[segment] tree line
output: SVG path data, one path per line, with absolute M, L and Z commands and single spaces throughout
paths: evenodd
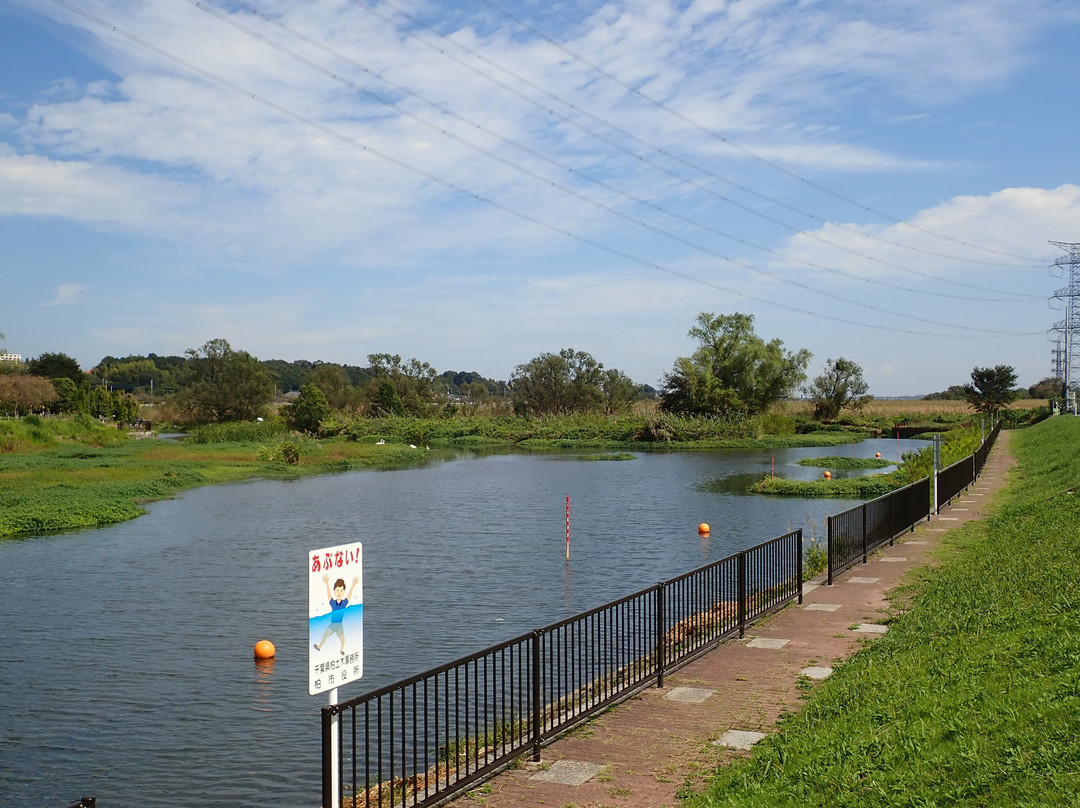
M 588 352 L 567 348 L 543 354 L 515 367 L 508 381 L 494 381 L 474 372 L 456 371 L 437 372 L 428 362 L 386 353 L 368 354 L 366 367 L 313 361 L 261 360 L 219 338 L 177 356 L 106 357 L 86 373 L 68 354 L 48 353 L 22 364 L 0 363 L 0 413 L 83 412 L 95 417 L 123 421 L 137 417 L 140 400 L 171 404 L 179 420 L 202 423 L 252 419 L 267 414 L 274 398 L 288 392 L 293 401 L 281 410 L 292 428 L 316 433 L 333 412 L 349 416 L 449 417 L 484 406 L 486 411 L 512 413 L 522 417 L 592 413 L 612 415 L 626 412 L 639 399 L 658 398 L 660 410 L 678 416 L 751 416 L 765 412 L 774 403 L 801 393 L 813 402 L 816 419 L 834 421 L 845 408 L 858 408 L 871 399 L 861 366 L 846 358 L 828 359 L 821 374 L 808 383 L 809 350 L 788 350 L 778 338 L 767 341 L 754 332 L 753 315 L 700 313 L 688 333 L 697 346 L 689 356 L 678 357 L 661 381 L 661 390 L 633 382 L 623 371 L 606 367 Z

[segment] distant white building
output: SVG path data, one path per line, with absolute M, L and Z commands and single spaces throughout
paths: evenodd
M 21 363 L 22 359 L 21 355 L 14 354 L 8 353 L 0 353 L 0 362 L 10 362 Z

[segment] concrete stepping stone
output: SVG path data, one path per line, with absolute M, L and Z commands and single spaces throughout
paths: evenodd
M 842 608 L 842 604 L 816 603 L 811 604 L 804 605 L 804 610 L 809 611 L 833 612 Z
M 763 649 L 776 650 L 781 649 L 791 641 L 788 639 L 766 638 L 757 637 L 750 640 L 745 647 Z
M 833 671 L 833 667 L 823 666 L 811 666 L 801 670 L 800 674 L 816 680 L 821 680 L 829 677 Z
M 718 740 L 714 742 L 714 745 L 723 746 L 743 750 L 749 750 L 756 743 L 765 737 L 765 733 L 753 731 L 737 730 L 732 729 L 725 732 Z
M 684 686 L 680 686 L 674 688 L 663 696 L 664 699 L 684 703 L 702 703 L 717 691 L 713 689 L 701 688 L 696 688 Z
M 906 562 L 909 560 L 905 557 L 881 556 L 880 559 L 882 562 L 891 563 L 897 563 Z
M 881 578 L 875 577 L 854 576 L 846 580 L 851 583 L 860 584 L 874 584 L 879 582 Z
M 881 634 L 887 633 L 889 626 L 878 624 L 860 624 L 852 630 L 858 633 Z
M 553 763 L 546 769 L 533 775 L 528 779 L 539 781 L 557 783 L 567 785 L 582 785 L 595 776 L 603 769 L 603 765 L 585 762 L 568 760 L 561 760 Z

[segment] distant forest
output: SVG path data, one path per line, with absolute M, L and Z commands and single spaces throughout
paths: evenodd
M 165 394 L 178 391 L 183 385 L 181 381 L 188 356 L 162 356 L 151 353 L 145 356 L 134 355 L 121 358 L 106 356 L 88 372 L 87 377 L 92 385 L 105 385 L 111 389 L 134 393 L 149 393 L 152 388 L 155 393 Z M 257 360 L 273 380 L 278 396 L 299 390 L 301 386 L 322 375 L 338 375 L 338 369 L 344 373 L 349 385 L 355 388 L 364 388 L 379 376 L 379 369 L 374 366 L 361 367 L 353 365 L 322 362 L 318 360 Z M 470 395 L 477 392 L 475 385 L 482 385 L 489 396 L 510 396 L 507 382 L 489 379 L 474 371 L 446 371 L 434 377 L 436 383 L 447 395 Z

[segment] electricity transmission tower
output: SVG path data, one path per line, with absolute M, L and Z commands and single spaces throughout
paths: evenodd
M 1052 364 L 1059 377 L 1063 380 L 1066 391 L 1073 390 L 1080 381 L 1080 244 L 1074 243 L 1050 242 L 1065 251 L 1065 255 L 1054 260 L 1052 271 L 1057 277 L 1067 277 L 1067 285 L 1054 293 L 1050 299 L 1062 301 L 1065 315 L 1064 319 L 1054 324 L 1050 330 L 1059 336 L 1052 337 L 1057 345 L 1052 351 Z

